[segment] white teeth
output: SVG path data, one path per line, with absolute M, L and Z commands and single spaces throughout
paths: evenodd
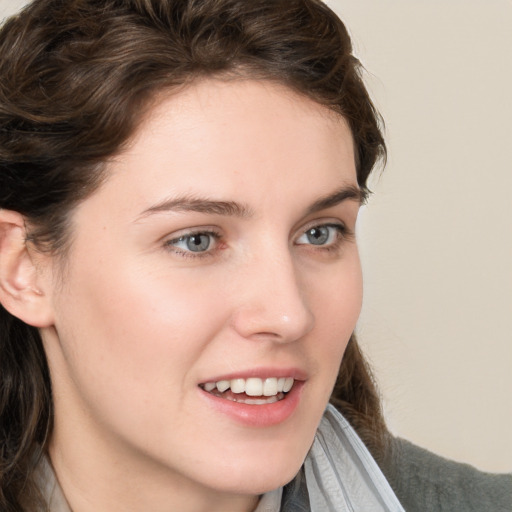
M 245 380 L 243 379 L 235 379 L 231 380 L 231 390 L 232 392 L 237 394 L 245 392 Z
M 262 405 L 274 403 L 284 398 L 284 394 L 280 397 L 276 396 L 268 397 L 264 399 L 258 398 L 260 399 L 252 398 L 245 398 L 234 395 L 235 396 L 230 396 L 226 397 L 228 400 L 233 401 L 238 403 L 242 403 L 252 405 Z
M 262 396 L 263 394 L 263 383 L 261 379 L 257 378 L 250 378 L 246 380 L 245 391 L 245 393 L 250 396 Z
M 273 396 L 266 399 L 247 399 L 243 400 L 243 404 L 244 403 L 252 405 L 261 405 L 278 402 L 277 396 Z
M 292 378 L 286 378 L 284 385 L 283 392 L 288 392 L 292 388 L 294 381 L 294 379 Z
M 231 392 L 235 394 L 240 394 L 244 393 L 249 396 L 258 397 L 264 396 L 267 397 L 274 397 L 283 392 L 289 392 L 293 386 L 295 380 L 291 377 L 286 378 L 284 377 L 279 378 L 271 377 L 266 379 L 256 378 L 252 378 L 244 379 L 240 378 L 229 380 L 223 380 L 215 382 L 204 383 L 203 387 L 207 392 L 211 392 L 217 389 L 221 394 L 231 388 Z M 267 398 L 263 403 L 269 403 Z
M 263 384 L 263 395 L 266 396 L 273 396 L 277 395 L 278 390 L 277 383 L 277 379 L 275 378 L 266 378 Z
M 230 381 L 224 380 L 221 381 L 218 381 L 216 384 L 218 391 L 223 392 L 230 388 Z

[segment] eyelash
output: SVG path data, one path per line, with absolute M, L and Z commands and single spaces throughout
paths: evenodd
M 199 235 L 205 235 L 211 237 L 216 245 L 222 238 L 222 236 L 219 232 L 212 230 L 199 230 L 186 233 L 176 238 L 166 241 L 165 244 L 166 249 L 184 258 L 191 258 L 193 259 L 209 257 L 213 256 L 215 252 L 215 247 L 211 250 L 196 252 L 184 250 L 176 247 L 177 242 L 178 243 Z
M 181 257 L 194 259 L 211 257 L 215 255 L 219 247 L 215 247 L 222 239 L 221 233 L 208 229 L 206 230 L 200 230 L 189 232 L 167 241 L 164 244 L 166 249 Z M 327 245 L 319 245 L 303 243 L 296 245 L 303 246 L 308 246 L 316 251 L 323 251 L 327 252 L 339 250 L 342 242 L 353 238 L 353 234 L 343 223 L 326 223 L 311 225 L 303 230 L 299 238 L 305 236 L 314 229 L 330 228 L 336 230 L 335 236 L 335 240 L 331 243 Z M 177 247 L 178 242 L 185 242 L 196 236 L 207 236 L 213 238 L 214 247 L 210 250 L 209 246 L 205 251 L 198 251 L 184 250 Z
M 339 249 L 341 242 L 351 237 L 348 229 L 344 224 L 330 223 L 325 224 L 317 224 L 310 226 L 306 229 L 303 232 L 300 236 L 299 239 L 306 236 L 314 230 L 321 230 L 325 228 L 336 230 L 334 234 L 335 239 L 327 244 L 319 244 L 309 243 L 300 244 L 296 242 L 297 245 L 305 245 L 313 248 L 316 250 L 330 251 Z M 331 234 L 328 235 L 330 238 Z

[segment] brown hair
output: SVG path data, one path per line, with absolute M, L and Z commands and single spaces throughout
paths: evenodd
M 106 160 L 123 149 L 155 94 L 162 90 L 181 87 L 203 76 L 238 76 L 277 81 L 343 115 L 351 127 L 355 145 L 358 183 L 365 192 L 367 179 L 376 162 L 386 154 L 379 119 L 361 79 L 361 65 L 352 54 L 350 38 L 341 20 L 320 0 L 37 0 L 6 22 L 0 33 L 0 207 L 23 213 L 31 230 L 27 241 L 62 256 L 68 241 L 70 211 L 101 184 Z M 0 509 L 7 511 L 29 510 L 31 497 L 37 494 L 32 475 L 39 451 L 43 449 L 52 423 L 51 382 L 38 330 L 21 322 L 0 306 Z M 379 399 L 367 366 L 353 336 L 343 360 L 333 399 L 378 457 L 385 429 Z

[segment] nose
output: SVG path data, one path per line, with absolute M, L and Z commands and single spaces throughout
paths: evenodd
M 247 339 L 264 339 L 284 343 L 296 341 L 311 331 L 314 325 L 314 316 L 307 302 L 307 291 L 301 282 L 300 276 L 289 254 L 270 257 L 266 254 L 249 262 L 245 262 L 243 271 L 239 272 L 234 292 L 236 305 L 233 312 L 232 319 L 233 326 L 239 335 Z

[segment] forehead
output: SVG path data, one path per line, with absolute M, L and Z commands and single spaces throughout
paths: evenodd
M 115 161 L 150 157 L 156 163 L 161 156 L 169 163 L 186 152 L 191 165 L 196 158 L 203 160 L 210 158 L 210 166 L 221 160 L 230 160 L 230 167 L 245 168 L 250 157 L 252 163 L 280 165 L 288 166 L 294 160 L 317 158 L 316 165 L 321 165 L 318 156 L 354 160 L 354 151 L 352 135 L 348 124 L 342 116 L 285 86 L 272 82 L 247 79 L 203 79 L 177 92 L 161 92 L 153 101 L 126 150 Z
M 352 135 L 344 117 L 284 86 L 270 82 L 251 80 L 210 80 L 199 81 L 176 93 L 159 94 L 126 149 L 109 163 L 110 171 L 106 188 L 118 189 L 111 199 L 113 204 L 121 190 L 125 198 L 130 197 L 130 207 L 139 208 L 139 213 L 155 204 L 174 196 L 213 197 L 218 200 L 242 200 L 253 207 L 262 206 L 269 202 L 291 200 L 310 203 L 344 186 L 357 186 Z
M 246 135 L 248 130 L 252 125 L 254 135 L 264 136 L 265 132 L 260 132 L 261 125 L 267 125 L 267 132 L 279 119 L 281 128 L 287 127 L 298 133 L 300 128 L 329 129 L 337 127 L 338 134 L 343 131 L 340 141 L 341 145 L 349 132 L 352 143 L 350 128 L 344 117 L 335 111 L 280 83 L 272 81 L 238 77 L 201 78 L 184 87 L 170 90 L 164 89 L 153 96 L 132 139 L 132 145 L 142 138 L 151 136 L 155 130 L 176 128 L 175 135 L 182 133 L 190 127 L 198 137 L 215 125 L 219 137 L 226 133 L 235 122 L 237 126 L 243 125 L 244 131 L 234 130 L 241 135 Z M 298 125 L 293 123 L 297 120 L 302 122 Z

